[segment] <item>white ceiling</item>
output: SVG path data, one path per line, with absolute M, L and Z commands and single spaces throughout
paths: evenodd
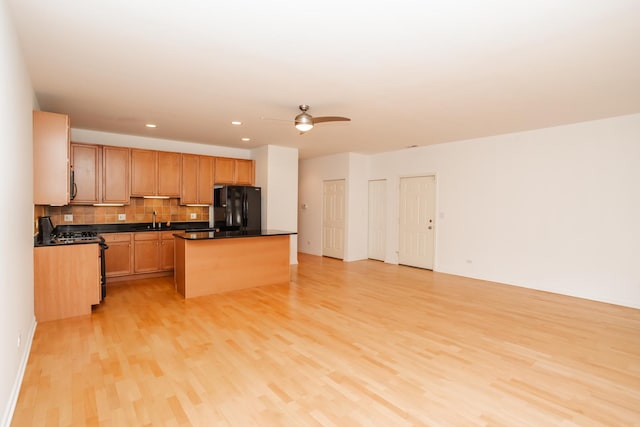
M 298 147 L 302 158 L 347 151 L 370 153 L 531 129 L 640 112 L 640 0 L 488 0 L 428 1 L 328 0 L 317 2 L 265 0 L 103 0 L 8 0 L 39 104 L 43 110 L 69 113 L 74 128 L 129 134 L 244 148 L 269 144 Z M 311 105 L 310 114 L 350 116 L 352 122 L 324 123 L 301 137 L 291 123 L 302 102 Z M 155 130 L 143 127 L 149 121 L 159 125 Z M 231 120 L 242 120 L 242 127 L 231 126 Z M 241 142 L 240 137 L 251 137 L 251 143 Z

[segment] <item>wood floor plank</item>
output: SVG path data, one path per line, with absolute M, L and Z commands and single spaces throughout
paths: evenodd
M 308 426 L 454 426 L 465 425 L 518 426 L 565 425 L 590 426 L 640 426 L 640 310 L 368 260 L 348 263 L 333 259 L 300 254 L 290 282 L 185 300 L 175 292 L 171 276 L 112 284 L 104 303 L 87 316 L 38 324 L 12 425 L 193 426 L 303 425 Z

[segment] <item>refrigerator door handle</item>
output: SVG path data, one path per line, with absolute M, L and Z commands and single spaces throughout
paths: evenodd
M 246 192 L 243 191 L 242 200 L 243 209 L 242 216 L 242 227 L 246 227 L 248 223 L 248 204 Z

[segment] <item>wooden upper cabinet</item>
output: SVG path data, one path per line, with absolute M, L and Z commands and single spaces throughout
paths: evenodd
M 252 185 L 254 184 L 254 161 L 252 160 L 215 157 L 215 184 L 229 184 Z
M 213 190 L 214 178 L 215 158 L 208 156 L 199 156 L 198 173 L 198 195 L 199 203 L 202 204 L 213 205 Z
M 157 163 L 157 152 L 149 150 L 131 149 L 131 185 L 130 192 L 131 196 L 143 196 L 156 195 Z
M 254 185 L 254 161 L 252 160 L 235 159 L 235 183 L 245 185 Z
M 53 205 L 60 206 L 70 204 L 70 124 L 68 115 L 38 111 L 33 111 L 33 159 L 34 179 L 33 196 L 35 205 Z
M 235 164 L 235 159 L 229 158 L 215 157 L 215 169 L 214 182 L 217 184 L 234 184 Z
M 158 152 L 158 162 L 157 171 L 158 175 L 157 182 L 157 194 L 163 196 L 180 197 L 180 186 L 181 180 L 180 178 L 181 154 L 173 152 Z
M 198 166 L 199 160 L 197 155 L 187 154 L 182 154 L 182 187 L 180 199 L 181 204 L 198 204 Z
M 70 204 L 89 205 L 100 203 L 108 203 L 129 204 L 129 148 L 93 145 L 78 143 L 71 143 L 71 164 L 74 170 L 75 180 L 74 191 L 75 195 Z
M 71 166 L 74 172 L 74 188 L 71 189 L 72 195 L 71 204 L 94 204 L 100 202 L 100 162 L 101 146 L 75 143 L 71 143 Z
M 130 204 L 130 199 L 129 191 L 130 185 L 130 149 L 125 147 L 120 147 L 102 146 L 102 195 L 101 199 L 103 203 L 115 203 Z
M 161 152 L 149 150 L 131 149 L 131 196 L 167 196 L 180 197 L 180 153 L 165 152 Z
M 214 157 L 189 154 L 182 154 L 182 189 L 180 199 L 180 204 L 205 204 L 209 205 L 213 203 L 213 185 Z

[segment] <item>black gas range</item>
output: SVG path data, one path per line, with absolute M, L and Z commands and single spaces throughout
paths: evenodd
M 51 236 L 51 240 L 52 244 L 66 244 L 89 243 L 95 243 L 104 244 L 104 238 L 94 231 L 55 231 Z
M 53 244 L 57 244 L 61 245 L 79 243 L 104 243 L 104 238 L 94 231 L 60 231 L 51 235 L 51 240 Z

